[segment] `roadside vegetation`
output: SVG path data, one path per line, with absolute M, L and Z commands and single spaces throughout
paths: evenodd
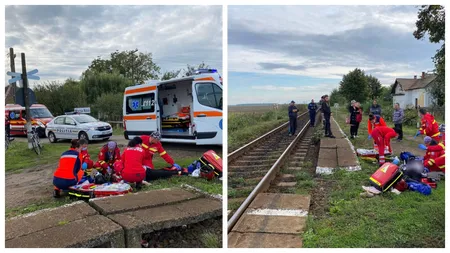
M 278 109 L 274 109 L 273 105 L 263 106 L 244 105 L 238 106 L 229 107 L 228 120 L 228 152 L 232 152 L 243 145 L 253 140 L 276 127 L 288 121 L 288 105 L 280 105 Z M 297 105 L 299 112 L 306 111 L 306 106 L 304 105 Z
M 357 172 L 338 171 L 332 175 L 319 177 L 329 187 L 325 206 L 321 207 L 326 211 L 324 215 L 310 216 L 307 223 L 307 228 L 303 238 L 304 247 L 315 248 L 329 247 L 333 248 L 346 247 L 358 248 L 381 247 L 385 248 L 396 247 L 410 248 L 415 247 L 445 247 L 445 181 L 439 182 L 437 189 L 433 190 L 431 195 L 425 196 L 416 192 L 406 191 L 399 195 L 388 193 L 370 198 L 363 198 L 358 195 L 362 192 L 361 186 L 369 184 L 369 177 L 378 167 L 377 165 L 360 159 L 362 170 Z M 418 130 L 413 126 L 406 126 L 404 140 L 401 145 L 414 153 L 420 140 L 411 136 Z M 355 147 L 371 147 L 372 141 L 367 140 L 367 124 L 364 120 L 359 129 L 360 137 L 350 140 Z M 341 109 L 336 120 L 345 133 L 349 133 L 349 125 L 345 124 L 345 110 Z M 394 150 L 397 156 L 400 151 Z

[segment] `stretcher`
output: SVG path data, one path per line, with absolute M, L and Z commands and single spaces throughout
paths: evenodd
M 357 149 L 356 152 L 357 155 L 361 157 L 370 157 L 374 158 L 377 157 L 378 153 L 379 152 L 375 149 Z M 388 156 L 392 154 L 388 151 L 390 150 L 385 149 L 385 156 Z
M 85 181 L 85 183 L 69 187 L 68 195 L 72 197 L 83 199 L 88 199 L 93 198 L 110 196 L 117 195 L 123 195 L 132 192 L 132 189 L 130 185 L 126 183 L 115 183 L 95 184 Z

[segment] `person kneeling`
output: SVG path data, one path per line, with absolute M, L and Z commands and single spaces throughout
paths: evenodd
M 141 147 L 142 143 L 142 139 L 140 137 L 136 137 L 130 140 L 122 155 L 122 168 L 116 168 L 116 174 L 119 174 L 123 180 L 129 183 L 136 183 L 136 188 L 140 190 L 143 181 L 146 179 L 146 168 L 143 164 L 145 153 L 143 148 Z
M 64 152 L 61 156 L 58 167 L 54 173 L 53 182 L 54 188 L 55 186 L 53 196 L 58 198 L 60 195 L 60 190 L 68 190 L 68 188 L 77 184 L 81 180 L 83 175 L 82 164 L 82 158 L 80 152 L 80 144 L 78 140 L 72 140 L 71 143 L 70 149 Z

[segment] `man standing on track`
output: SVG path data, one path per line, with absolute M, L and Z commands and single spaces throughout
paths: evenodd
M 328 95 L 324 95 L 324 99 L 322 103 L 321 109 L 325 120 L 325 137 L 334 138 L 335 138 L 331 131 L 331 125 L 330 121 L 332 113 L 329 104 L 329 97 Z
M 297 126 L 297 114 L 298 110 L 296 106 L 294 101 L 291 101 L 291 102 L 288 108 L 289 122 L 290 129 L 289 136 L 295 135 L 296 130 Z
M 310 119 L 310 126 L 313 127 L 315 126 L 315 122 L 317 107 L 316 103 L 314 103 L 314 99 L 312 99 L 310 104 L 308 104 L 308 107 Z

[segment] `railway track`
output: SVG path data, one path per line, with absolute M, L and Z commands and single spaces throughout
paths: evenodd
M 243 233 L 238 229 L 234 229 L 239 220 L 241 225 L 248 223 L 257 229 L 253 232 L 263 232 L 263 228 L 259 226 L 257 220 L 253 220 L 249 223 L 243 217 L 256 207 L 269 207 L 261 211 L 277 208 L 277 204 L 289 208 L 290 203 L 301 203 L 305 208 L 309 208 L 309 197 L 298 201 L 298 196 L 294 194 L 284 195 L 278 193 L 295 193 L 297 181 L 295 173 L 300 171 L 305 164 L 311 146 L 311 136 L 314 130 L 310 125 L 308 112 L 304 112 L 298 118 L 298 134 L 294 136 L 288 136 L 288 123 L 283 124 L 230 154 L 228 158 L 229 163 L 228 184 L 228 204 L 229 216 L 232 215 L 228 222 L 229 242 L 237 240 L 230 238 L 231 233 L 235 238 L 236 230 L 241 235 L 239 247 L 257 247 L 262 245 L 257 241 L 280 240 L 287 242 L 291 240 L 293 245 L 298 245 L 298 237 L 292 237 L 286 238 L 281 234 L 253 233 Z M 267 219 L 265 219 L 263 227 L 268 225 Z M 268 246 L 277 247 L 276 243 Z M 246 240 L 250 242 L 242 242 Z

